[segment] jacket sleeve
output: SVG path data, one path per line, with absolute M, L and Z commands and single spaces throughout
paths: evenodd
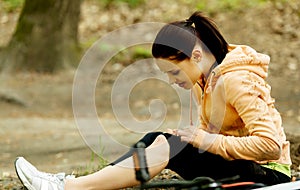
M 242 159 L 260 161 L 271 160 L 275 160 L 279 159 L 281 152 L 280 138 L 269 110 L 270 106 L 273 106 L 273 102 L 271 101 L 270 90 L 264 80 L 257 75 L 248 71 L 236 71 L 224 75 L 225 97 L 226 104 L 228 104 L 235 109 L 245 124 L 245 126 L 249 131 L 248 136 L 241 137 L 229 136 L 225 136 L 221 134 L 210 134 L 199 130 L 199 134 L 202 133 L 202 143 L 207 146 L 208 143 L 211 143 L 207 150 L 212 153 L 221 155 L 223 157 L 230 160 L 235 159 Z

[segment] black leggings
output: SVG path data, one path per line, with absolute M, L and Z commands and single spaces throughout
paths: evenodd
M 259 183 L 263 183 L 267 185 L 280 184 L 278 183 L 290 182 L 291 180 L 288 176 L 280 172 L 270 169 L 264 167 L 252 161 L 246 160 L 237 160 L 229 161 L 218 155 L 207 152 L 199 151 L 199 149 L 195 148 L 190 144 L 181 141 L 180 137 L 165 133 L 159 132 L 153 132 L 145 135 L 140 141 L 144 142 L 148 147 L 155 140 L 158 135 L 164 135 L 168 140 L 170 147 L 170 159 L 166 168 L 171 170 L 177 173 L 183 178 L 188 180 L 193 179 L 197 177 L 202 176 L 210 177 L 216 180 L 235 176 L 239 175 L 241 177 L 236 181 L 250 181 Z M 133 155 L 131 150 L 111 164 L 113 165 L 116 164 L 125 159 Z

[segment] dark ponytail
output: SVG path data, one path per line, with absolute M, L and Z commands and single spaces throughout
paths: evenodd
M 221 63 L 224 58 L 228 52 L 228 45 L 227 43 L 218 30 L 215 24 L 207 17 L 203 16 L 201 12 L 195 12 L 190 18 L 184 21 L 178 21 L 170 23 L 166 25 L 161 29 L 157 35 L 155 40 L 152 46 L 152 53 L 155 58 L 162 58 L 180 61 L 184 60 L 191 57 L 192 52 L 197 40 L 198 39 L 202 41 L 204 49 L 208 49 L 215 57 L 218 63 Z
M 215 57 L 219 65 L 225 57 L 228 52 L 228 44 L 224 38 L 221 34 L 214 22 L 210 19 L 202 14 L 202 13 L 198 11 L 194 13 L 193 13 L 189 19 L 187 20 L 189 21 L 193 23 L 194 23 L 195 27 L 200 39 L 206 46 Z

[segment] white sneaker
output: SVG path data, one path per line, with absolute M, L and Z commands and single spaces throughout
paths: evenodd
M 65 175 L 65 173 L 51 174 L 38 171 L 35 167 L 22 157 L 18 157 L 15 161 L 15 169 L 18 176 L 23 185 L 29 190 L 64 190 L 65 179 L 69 179 L 74 178 L 76 177 L 72 175 Z

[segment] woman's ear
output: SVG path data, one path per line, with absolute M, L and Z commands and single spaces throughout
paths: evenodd
M 199 49 L 195 49 L 192 51 L 192 55 L 191 59 L 193 62 L 198 63 L 201 61 L 202 57 L 202 53 Z

